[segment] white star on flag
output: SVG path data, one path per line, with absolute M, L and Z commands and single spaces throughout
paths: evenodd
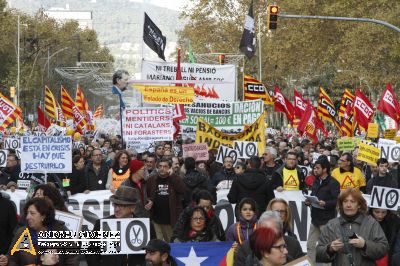
M 189 253 L 188 257 L 178 257 L 176 258 L 185 264 L 185 265 L 196 266 L 201 266 L 201 263 L 207 259 L 209 257 L 197 257 L 197 256 L 192 246 Z

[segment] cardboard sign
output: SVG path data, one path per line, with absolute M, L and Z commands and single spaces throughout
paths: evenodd
M 363 161 L 371 165 L 376 166 L 377 161 L 380 157 L 380 149 L 370 145 L 364 143 L 360 143 L 359 148 L 357 159 L 358 160 Z
M 384 138 L 387 139 L 391 139 L 393 140 L 395 138 L 397 131 L 396 129 L 386 129 L 384 133 Z
M 124 139 L 128 147 L 134 149 L 138 152 L 144 152 L 150 145 L 152 143 L 156 141 L 171 141 L 173 138 L 173 125 L 172 121 L 173 117 L 173 111 L 172 107 L 137 107 L 133 108 L 125 108 L 125 121 L 123 129 L 124 131 Z
M 337 139 L 337 144 L 339 151 L 351 151 L 355 149 L 356 144 L 354 140 L 355 139 L 345 138 L 340 138 L 342 139 Z
M 397 145 L 384 145 L 380 147 L 381 151 L 381 158 L 386 158 L 390 163 L 399 162 L 400 160 L 400 144 L 395 144 Z
M 257 156 L 259 155 L 258 150 L 258 144 L 257 142 L 245 141 L 234 141 L 234 145 L 233 146 L 235 150 L 236 150 L 238 154 L 238 158 L 241 158 L 248 159 L 252 156 Z
M 70 231 L 77 232 L 76 236 L 79 237 L 79 236 L 78 232 L 81 230 L 83 219 L 83 217 L 70 213 L 68 213 L 56 210 L 55 215 L 55 219 L 58 220 L 65 222 L 65 225 Z
M 103 251 L 102 255 L 129 254 L 143 254 L 146 252 L 142 248 L 146 246 L 150 239 L 150 223 L 148 218 L 125 218 L 121 219 L 100 219 L 100 231 L 120 231 L 120 246 L 116 248 L 115 243 L 111 242 L 104 242 L 107 244 L 105 250 L 101 250 Z
M 4 148 L 6 149 L 10 149 L 15 150 L 16 155 L 19 160 L 21 157 L 21 146 L 20 139 L 16 138 L 6 138 L 4 141 Z
M 376 208 L 392 210 L 397 211 L 397 210 L 400 205 L 400 189 L 389 188 L 387 187 L 374 186 L 371 195 L 370 206 L 368 207 Z
M 376 123 L 370 123 L 368 124 L 367 137 L 370 138 L 378 138 L 379 134 L 379 125 Z
M 237 151 L 226 146 L 221 145 L 220 147 L 219 145 L 218 153 L 216 158 L 216 162 L 223 164 L 223 160 L 226 156 L 230 156 L 233 160 L 233 165 L 235 165 L 237 161 L 238 157 L 238 155 Z
M 182 145 L 183 153 L 183 158 L 192 157 L 197 161 L 206 161 L 209 159 L 208 148 L 207 144 L 205 143 L 201 143 L 197 144 L 184 144 Z
M 21 140 L 21 171 L 29 173 L 72 173 L 72 141 L 71 136 L 24 136 Z
M 7 158 L 9 151 L 7 150 L 0 150 L 0 167 L 6 167 L 7 162 Z

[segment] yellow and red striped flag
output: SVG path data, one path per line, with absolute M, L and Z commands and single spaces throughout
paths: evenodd
M 338 114 L 340 120 L 341 119 L 343 118 L 346 111 L 347 106 L 352 105 L 355 97 L 348 89 L 345 89 L 345 90 L 342 97 L 341 103 Z
M 341 104 L 339 111 L 339 119 L 341 119 L 341 135 L 344 136 L 351 137 L 354 135 L 353 122 L 353 113 L 352 106 L 354 101 L 354 97 L 356 97 L 347 89 L 345 89 L 345 90 L 342 97 Z
M 87 123 L 84 116 L 83 115 L 79 110 L 75 103 L 72 99 L 71 97 L 65 89 L 64 92 L 65 101 L 71 102 L 73 103 L 72 110 L 73 117 L 74 123 L 78 131 L 82 132 L 84 127 Z
M 62 85 L 61 88 L 61 108 L 64 115 L 65 119 L 73 119 L 73 113 L 72 108 L 75 104 L 72 100 L 68 93 Z
M 103 106 L 101 103 L 97 108 L 93 116 L 95 118 L 101 118 L 103 115 L 104 109 L 103 111 Z
M 9 100 L 9 99 L 0 93 L 0 106 L 3 108 L 0 108 L 0 130 L 3 131 L 11 124 L 15 121 L 16 118 L 21 116 L 22 118 L 22 112 L 20 108 Z
M 51 118 L 55 121 L 57 121 L 57 101 L 56 101 L 54 96 L 50 89 L 46 86 L 45 87 L 45 113 Z
M 322 117 L 322 120 L 332 123 L 340 132 L 340 127 L 339 122 L 337 119 L 337 112 L 333 103 L 331 99 L 324 89 L 320 86 L 320 92 L 318 102 L 318 117 Z
M 94 130 L 94 125 L 93 116 L 87 101 L 85 98 L 83 93 L 79 85 L 79 83 L 77 86 L 76 97 L 75 101 L 76 105 L 81 113 L 85 118 L 86 122 L 87 122 L 86 127 L 87 130 Z
M 266 105 L 274 105 L 274 100 L 266 88 L 261 82 L 249 75 L 245 75 L 244 78 L 244 100 L 251 100 L 262 99 Z

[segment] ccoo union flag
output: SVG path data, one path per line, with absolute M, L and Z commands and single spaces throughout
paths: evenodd
M 223 266 L 227 265 L 227 255 L 232 245 L 232 242 L 189 242 L 187 243 L 171 243 L 171 254 L 174 258 L 178 265 L 183 266 Z

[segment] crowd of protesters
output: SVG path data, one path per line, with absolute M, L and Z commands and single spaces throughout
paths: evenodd
M 7 193 L 0 193 L 0 265 L 79 265 L 79 259 L 76 255 L 49 257 L 18 252 L 11 256 L 10 251 L 24 229 L 28 228 L 33 236 L 39 231 L 54 230 L 67 230 L 64 224 L 54 218 L 55 210 L 67 211 L 66 202 L 71 195 L 100 190 L 109 190 L 112 194 L 110 199 L 114 208 L 114 215 L 105 218 L 150 218 L 152 239 L 145 248 L 146 255 L 86 255 L 87 265 L 176 265 L 170 254 L 169 242 L 190 242 L 233 241 L 234 265 L 282 265 L 305 255 L 313 262 L 337 265 L 400 265 L 400 220 L 396 212 L 374 208 L 368 209 L 363 193 L 371 193 L 374 186 L 397 188 L 400 183 L 399 163 L 390 163 L 384 158 L 378 159 L 376 167 L 357 160 L 357 148 L 351 152 L 339 152 L 334 137 L 314 145 L 310 141 L 293 136 L 289 138 L 281 133 L 268 137 L 264 153 L 259 157 L 253 156 L 246 160 L 224 157 L 222 164 L 216 162 L 216 150 L 209 150 L 209 161 L 198 161 L 192 157 L 182 158 L 182 140 L 175 143 L 162 142 L 142 153 L 123 148 L 120 138 L 105 136 L 96 140 L 82 136 L 80 142 L 85 145 L 73 150 L 72 173 L 48 175 L 47 184 L 40 184 L 40 177 L 31 178 L 30 198 L 19 216 L 6 194 L 19 189 L 20 181 L 27 178 L 21 171 L 18 157 L 14 151 L 9 150 L 6 165 L 0 172 L 0 188 Z M 317 198 L 316 203 L 307 198 L 304 203 L 311 208 L 311 224 L 308 237 L 306 254 L 302 250 L 294 230 L 291 209 L 287 201 L 276 197 L 274 192 L 291 191 L 297 190 Z M 224 229 L 213 208 L 217 200 L 217 192 L 221 189 L 229 189 L 227 196 L 229 202 L 236 205 L 235 212 L 236 222 Z M 99 230 L 99 221 L 95 221 L 94 230 Z M 312 171 L 304 172 L 300 167 L 307 167 Z

